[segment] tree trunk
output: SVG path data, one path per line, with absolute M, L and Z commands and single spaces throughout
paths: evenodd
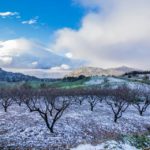
M 114 121 L 116 124 L 118 119 L 117 116 L 114 116 Z
M 80 105 L 82 105 L 82 101 L 79 101 Z
M 143 111 L 139 110 L 140 117 L 141 116 L 143 116 Z
M 94 109 L 94 106 L 92 104 L 91 106 L 91 110 L 93 113 Z
M 54 133 L 54 124 L 52 124 L 50 128 L 50 132 L 53 133 Z
M 7 107 L 4 107 L 4 111 L 7 112 Z
M 55 122 L 53 121 L 51 126 L 49 123 L 48 118 L 46 114 L 45 115 L 44 119 L 47 127 L 50 131 L 52 133 L 54 133 L 54 126 Z
M 19 105 L 20 107 L 22 103 L 19 103 Z

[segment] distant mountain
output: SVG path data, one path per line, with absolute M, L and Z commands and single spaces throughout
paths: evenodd
M 5 71 L 0 68 L 0 81 L 16 82 L 23 81 L 32 81 L 30 80 L 35 81 L 41 80 L 40 79 L 33 76 L 30 76 L 19 73 L 14 73 Z
M 58 71 L 44 70 L 43 72 L 43 69 L 29 69 L 23 70 L 25 69 L 20 70 L 20 69 L 14 71 L 13 69 L 4 69 L 4 70 L 0 68 L 0 81 L 16 82 L 23 81 L 51 81 L 56 78 L 62 78 L 66 76 L 77 77 L 81 75 L 88 76 L 94 76 L 109 75 L 113 75 L 117 76 L 122 75 L 126 73 L 131 72 L 136 70 L 137 72 L 137 69 L 135 69 L 123 66 L 124 67 L 113 68 L 105 69 L 93 67 L 85 67 L 79 68 L 75 70 L 71 71 L 71 70 L 62 71 Z M 21 72 L 22 73 L 17 73 L 17 72 Z
M 16 68 L 15 69 L 13 68 L 4 68 L 4 70 L 15 73 L 19 73 L 18 72 L 23 74 L 25 75 L 34 76 L 41 79 L 52 79 L 50 80 L 55 79 L 59 79 L 64 77 L 72 71 L 70 70 L 60 70 L 44 69 L 22 69 L 18 68 L 20 69 Z
M 69 74 L 66 76 L 70 76 L 75 77 L 82 75 L 87 76 L 96 76 L 107 75 L 105 76 L 112 75 L 119 76 L 125 74 L 125 73 L 137 70 L 137 69 L 130 68 L 125 66 L 121 66 L 123 67 L 113 68 L 105 69 L 93 67 L 84 67 L 74 70 Z
M 111 69 L 118 71 L 125 73 L 124 72 L 128 73 L 127 72 L 135 71 L 133 70 L 138 70 L 140 69 L 131 68 L 126 66 L 122 66 L 123 67 L 113 68 Z

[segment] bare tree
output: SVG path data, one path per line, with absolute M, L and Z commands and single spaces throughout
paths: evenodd
M 39 114 L 43 119 L 45 121 L 47 128 L 51 131 L 49 132 L 54 133 L 54 127 L 56 123 L 62 116 L 64 112 L 69 106 L 71 102 L 69 98 L 70 98 L 71 94 L 64 90 L 50 89 L 44 89 L 46 90 L 34 91 L 30 92 L 30 94 L 27 99 L 26 104 L 32 113 L 34 111 L 39 113 Z
M 112 111 L 114 115 L 114 121 L 115 123 L 119 120 L 118 119 L 122 117 L 122 115 L 126 110 L 129 106 L 131 98 L 130 100 L 130 89 L 128 88 L 124 85 L 120 87 L 119 87 L 116 89 L 110 89 L 108 92 L 108 96 L 106 100 L 106 103 L 110 106 Z
M 12 89 L 8 88 L 7 89 L 5 88 L 1 88 L 0 91 L 0 103 L 2 107 L 3 107 L 5 112 L 7 112 L 8 108 L 9 107 L 13 104 L 12 93 Z
M 99 100 L 99 102 L 101 102 L 105 101 L 107 97 L 110 90 L 108 89 L 110 88 L 98 88 L 95 93 L 97 94 L 95 94 Z
M 79 103 L 81 106 L 83 102 L 87 97 L 87 94 L 86 89 L 80 88 L 77 89 L 73 89 L 71 93 L 72 93 L 73 98 L 75 102 L 75 103 Z
M 93 111 L 95 107 L 98 103 L 99 102 L 101 102 L 106 99 L 107 94 L 106 90 L 107 92 L 107 89 L 96 88 L 92 88 L 92 89 L 86 91 L 88 103 L 90 104 L 90 108 L 92 112 Z
M 132 93 L 133 105 L 138 111 L 141 116 L 143 116 L 143 113 L 146 112 L 147 109 L 150 105 L 150 90 L 146 87 L 142 86 L 144 87 L 137 87 L 137 88 L 132 90 Z
M 106 93 L 103 92 L 107 90 L 105 90 L 100 88 L 93 87 L 95 88 L 85 88 L 85 89 L 83 88 L 79 89 L 75 89 L 72 91 L 75 102 L 79 103 L 81 106 L 84 100 L 85 100 L 89 103 L 90 107 L 90 110 L 93 111 L 94 111 L 95 106 L 99 103 L 97 102 L 102 102 L 105 98 L 106 97 Z
M 90 110 L 93 111 L 94 111 L 94 109 L 96 105 L 99 101 L 98 99 L 94 94 L 90 93 L 89 92 L 89 97 L 88 95 L 87 100 L 90 105 Z
M 21 105 L 24 101 L 26 98 L 26 89 L 22 87 L 18 88 L 16 88 L 12 89 L 12 97 L 15 103 L 19 105 L 20 107 Z

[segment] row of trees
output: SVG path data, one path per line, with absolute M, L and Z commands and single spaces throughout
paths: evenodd
M 138 111 L 141 116 L 143 115 L 143 114 L 147 109 L 150 104 L 150 92 L 148 88 L 143 88 L 130 89 L 126 86 L 121 86 L 115 89 L 107 88 L 100 89 L 98 88 L 86 89 L 71 89 L 67 90 L 63 89 L 41 89 L 35 90 L 27 87 L 9 89 L 0 89 L 0 103 L 6 113 L 8 109 L 13 103 L 17 103 L 20 107 L 23 104 L 25 104 L 31 112 L 37 112 L 45 122 L 47 127 L 50 131 L 52 134 L 54 131 L 54 127 L 57 122 L 62 116 L 63 114 L 70 105 L 82 105 L 84 101 L 88 103 L 91 111 L 94 111 L 95 106 L 99 103 L 104 102 L 111 108 L 113 114 L 114 120 L 114 122 L 117 122 L 119 118 L 121 118 L 123 113 L 125 112 L 130 105 L 133 105 Z
M 83 75 L 81 75 L 77 77 L 69 77 L 71 76 L 67 77 L 65 77 L 64 76 L 63 81 L 68 82 L 73 82 L 84 79 L 89 78 Z
M 123 75 L 127 76 L 125 75 L 130 75 L 135 76 L 140 74 L 141 75 L 145 75 L 150 74 L 150 71 L 134 71 L 126 73 Z

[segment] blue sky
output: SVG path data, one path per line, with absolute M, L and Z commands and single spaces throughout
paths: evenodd
M 12 17 L 0 18 L 0 25 L 2 34 L 5 30 L 5 35 L 1 35 L 0 38 L 2 39 L 6 38 L 9 39 L 10 37 L 15 38 L 20 37 L 20 36 L 40 39 L 43 38 L 43 40 L 47 40 L 50 36 L 52 32 L 60 28 L 67 27 L 74 28 L 78 28 L 80 24 L 80 21 L 85 12 L 85 9 L 84 9 L 78 5 L 77 5 L 71 0 L 43 0 L 45 1 L 39 0 L 1 0 L 0 3 L 1 8 L 0 9 L 1 12 L 8 12 L 6 11 L 13 12 L 18 12 L 19 18 Z M 33 25 L 24 24 L 20 23 L 25 20 L 29 20 L 37 17 L 37 23 Z
M 58 53 L 52 50 L 52 49 L 49 45 L 54 41 L 55 33 L 57 30 L 65 28 L 78 29 L 80 25 L 81 18 L 85 15 L 86 9 L 82 7 L 74 1 L 70 0 L 43 0 L 45 1 L 39 0 L 1 0 L 0 3 L 1 8 L 0 9 L 0 53 L 1 51 L 0 58 L 0 67 L 13 68 L 30 68 L 59 70 L 60 69 L 68 69 L 80 66 L 82 64 L 83 60 L 72 59 L 72 54 L 65 52 Z
M 0 0 L 0 67 L 14 68 L 47 69 L 57 70 L 62 69 L 66 70 L 83 66 L 89 66 L 106 68 L 117 67 L 124 65 L 131 67 L 149 69 L 150 43 L 149 45 L 150 35 L 150 0 L 79 0 Z

